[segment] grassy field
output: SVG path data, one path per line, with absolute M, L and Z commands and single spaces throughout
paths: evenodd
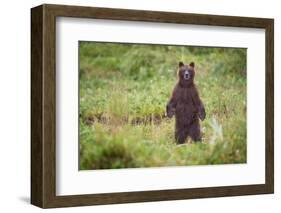
M 138 45 L 85 42 L 80 42 L 79 54 L 80 60 L 79 80 L 80 90 L 80 170 L 147 167 L 176 166 L 237 163 L 246 163 L 246 49 L 230 48 L 212 48 L 150 45 Z M 173 88 L 177 81 L 177 67 L 179 61 L 189 62 L 194 61 L 196 65 L 196 74 L 195 81 L 199 90 L 200 96 L 206 108 L 207 117 L 201 124 L 203 135 L 203 143 L 194 143 L 190 141 L 182 145 L 176 145 L 174 138 L 174 118 L 168 119 L 165 115 L 165 108 Z

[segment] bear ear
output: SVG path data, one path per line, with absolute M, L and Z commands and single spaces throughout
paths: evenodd
M 179 67 L 185 66 L 184 65 L 184 63 L 183 62 L 179 62 Z
M 191 66 L 193 68 L 195 68 L 195 64 L 196 63 L 192 62 L 188 65 Z

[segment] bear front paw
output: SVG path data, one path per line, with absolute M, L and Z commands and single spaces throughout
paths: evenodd
M 171 110 L 167 111 L 166 115 L 168 118 L 172 118 L 175 114 L 175 112 Z
M 205 109 L 201 109 L 203 110 L 200 110 L 198 115 L 199 115 L 200 120 L 203 121 L 205 119 L 206 115 Z
M 171 107 L 168 105 L 167 104 L 166 111 L 166 115 L 168 118 L 172 118 L 175 114 L 175 109 Z

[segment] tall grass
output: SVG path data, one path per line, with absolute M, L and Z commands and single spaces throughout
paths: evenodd
M 228 48 L 210 48 L 149 45 L 133 45 L 80 42 L 80 72 L 80 169 L 101 169 L 171 166 L 241 163 L 246 163 L 246 49 Z M 176 71 L 179 59 L 185 62 L 195 61 L 196 65 L 196 75 L 195 80 L 199 90 L 201 98 L 205 105 L 207 114 L 206 120 L 201 123 L 203 134 L 203 142 L 200 144 L 189 141 L 183 145 L 176 145 L 174 139 L 174 119 L 165 118 L 165 107 L 177 79 Z

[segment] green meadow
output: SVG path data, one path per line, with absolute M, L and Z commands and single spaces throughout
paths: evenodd
M 80 170 L 175 166 L 246 163 L 246 81 L 246 49 L 238 48 L 215 48 L 180 46 L 117 44 L 109 43 L 79 42 L 79 73 L 80 95 L 79 101 L 80 147 Z M 201 124 L 203 135 L 202 143 L 194 143 L 188 139 L 184 145 L 176 145 L 174 138 L 174 128 L 175 118 L 169 119 L 165 116 L 166 105 L 177 81 L 177 69 L 179 60 L 188 63 L 194 60 L 196 67 L 195 82 L 198 88 L 200 96 L 206 108 L 206 118 Z

